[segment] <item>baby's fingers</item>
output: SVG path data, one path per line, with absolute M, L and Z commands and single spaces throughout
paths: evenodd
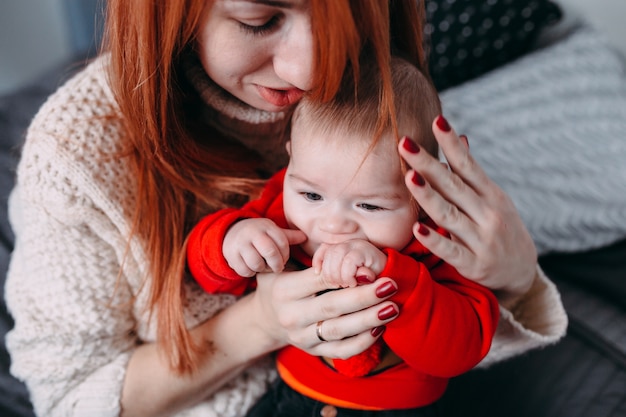
M 281 272 L 283 269 L 286 262 L 286 258 L 283 254 L 284 250 L 276 245 L 276 243 L 271 239 L 267 238 L 255 243 L 255 248 L 259 256 L 250 259 L 251 263 L 247 263 L 251 268 L 258 272 L 262 272 L 268 270 L 275 272 Z M 287 256 L 288 254 L 288 247 L 287 249 Z
M 298 245 L 304 243 L 307 239 L 306 234 L 300 230 L 290 229 L 281 229 L 285 237 L 286 237 L 288 246 Z
M 376 277 L 376 275 L 370 268 L 363 266 L 361 266 L 357 268 L 355 275 L 356 280 L 358 284 L 363 284 L 370 283 L 374 281 Z
M 324 256 L 323 262 L 321 266 L 324 279 L 330 284 L 338 288 L 343 288 L 352 287 L 356 285 L 355 277 L 356 267 L 346 262 L 344 248 L 334 244 L 331 249 L 327 250 Z
M 316 274 L 320 274 L 322 272 L 322 268 L 325 255 L 328 248 L 328 245 L 324 244 L 322 244 L 316 251 L 313 256 L 312 261 L 312 267 L 315 273 Z
M 255 276 L 258 271 L 254 268 L 250 267 L 250 265 L 256 265 L 259 261 L 264 265 L 266 264 L 261 257 L 255 251 L 249 250 L 247 251 L 243 250 L 233 258 L 228 260 L 228 265 L 239 275 L 243 277 L 251 277 Z

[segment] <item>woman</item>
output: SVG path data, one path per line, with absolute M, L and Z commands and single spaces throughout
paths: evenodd
M 422 18 L 413 2 L 310 0 L 261 1 L 233 0 L 163 2 L 110 0 L 108 5 L 107 52 L 50 97 L 29 128 L 9 209 L 17 240 L 6 285 L 7 303 L 17 324 L 6 340 L 13 359 L 12 372 L 26 382 L 38 415 L 169 415 L 186 410 L 188 415 L 241 416 L 264 390 L 274 374 L 270 366 L 258 359 L 290 343 L 314 355 L 348 357 L 364 350 L 376 340 L 369 331 L 394 319 L 378 319 L 396 288 L 393 277 L 379 279 L 372 284 L 311 297 L 328 287 L 322 276 L 305 271 L 258 276 L 258 290 L 238 300 L 228 296 L 208 296 L 184 277 L 185 235 L 201 216 L 219 208 L 242 203 L 258 189 L 259 179 L 268 177 L 286 162 L 283 143 L 292 108 L 304 93 L 322 101 L 334 95 L 343 76 L 353 75 L 361 52 L 378 61 L 388 87 L 390 35 L 394 40 L 394 52 L 424 69 L 421 46 Z M 408 145 L 401 153 L 419 175 L 408 174 L 408 187 L 432 219 L 454 235 L 447 240 L 416 226 L 415 236 L 429 249 L 469 277 L 495 290 L 503 307 L 503 319 L 486 364 L 556 340 L 564 333 L 565 317 L 555 289 L 537 269 L 535 249 L 510 200 L 482 173 L 457 135 L 442 118 L 435 132 L 452 170 Z M 381 102 L 382 118 L 394 111 L 387 95 Z M 318 339 L 315 325 L 324 320 L 324 343 Z

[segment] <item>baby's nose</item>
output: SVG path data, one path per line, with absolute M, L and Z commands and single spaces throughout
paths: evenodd
M 357 229 L 358 226 L 356 222 L 349 217 L 341 213 L 333 213 L 328 213 L 322 216 L 321 225 L 322 230 L 328 233 L 339 234 L 343 234 L 354 233 Z

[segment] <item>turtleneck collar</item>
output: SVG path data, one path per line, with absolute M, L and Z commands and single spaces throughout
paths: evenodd
M 222 134 L 239 142 L 248 148 L 256 151 L 264 159 L 266 168 L 273 172 L 286 165 L 288 159 L 285 147 L 285 143 L 288 137 L 291 112 L 269 112 L 255 108 L 241 101 L 213 82 L 208 76 L 199 61 L 193 57 L 188 57 L 184 62 L 185 75 L 207 106 L 203 110 L 202 116 L 205 122 L 216 129 Z

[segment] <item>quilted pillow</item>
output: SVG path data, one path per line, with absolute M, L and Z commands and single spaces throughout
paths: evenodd
M 560 20 L 562 16 L 560 8 L 550 0 L 531 0 L 527 1 L 511 0 L 427 0 L 425 4 L 427 19 L 425 30 L 429 52 L 429 64 L 433 82 L 440 91 L 481 75 L 528 52 L 537 36 L 543 28 Z

